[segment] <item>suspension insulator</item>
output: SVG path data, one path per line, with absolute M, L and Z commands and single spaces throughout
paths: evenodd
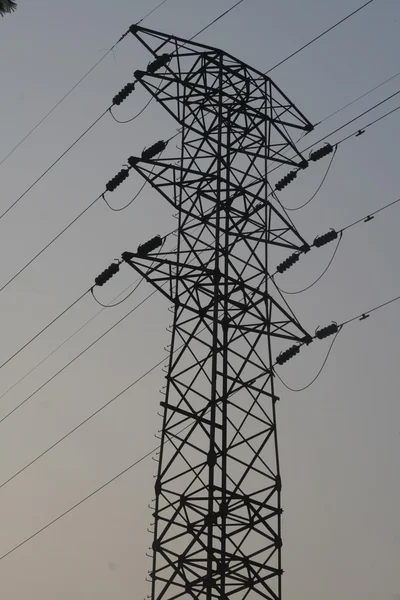
M 95 284 L 98 286 L 102 286 L 109 280 L 118 272 L 120 267 L 118 263 L 113 263 L 99 275 L 95 278 Z
M 128 83 L 128 84 L 124 86 L 120 92 L 114 96 L 113 101 L 113 105 L 119 105 L 134 91 L 135 87 L 135 83 Z
M 324 146 L 310 153 L 309 160 L 315 162 L 328 155 L 333 152 L 333 146 L 329 143 Z
M 167 52 L 158 57 L 153 61 L 148 64 L 147 69 L 147 73 L 150 74 L 154 74 L 156 71 L 165 66 L 169 63 L 171 59 L 171 54 L 170 56 Z
M 114 191 L 124 180 L 128 178 L 129 174 L 129 170 L 127 169 L 123 169 L 112 178 L 106 185 L 106 189 L 109 193 L 110 192 Z
M 298 171 L 296 170 L 292 170 L 280 180 L 276 183 L 275 188 L 275 190 L 280 191 L 285 188 L 288 184 L 292 182 L 297 176 Z
M 282 274 L 284 272 L 294 265 L 298 261 L 300 256 L 299 253 L 294 253 L 281 263 L 277 266 L 277 271 Z
M 332 323 L 332 324 L 325 327 L 317 330 L 315 334 L 316 337 L 321 340 L 326 338 L 338 332 L 339 330 L 337 323 Z
M 314 241 L 313 245 L 318 248 L 323 246 L 334 240 L 338 238 L 338 234 L 333 228 L 332 230 L 320 236 L 317 236 L 314 240 Z
M 280 353 L 276 359 L 277 364 L 282 365 L 292 358 L 300 352 L 300 347 L 299 345 L 295 345 Z
M 149 148 L 142 151 L 141 158 L 145 160 L 149 160 L 164 151 L 167 146 L 167 145 L 166 141 L 161 140 L 149 147 Z
M 145 257 L 146 256 L 151 252 L 155 250 L 161 246 L 163 242 L 161 236 L 157 235 L 148 241 L 144 243 L 139 245 L 137 251 L 137 256 L 141 257 Z

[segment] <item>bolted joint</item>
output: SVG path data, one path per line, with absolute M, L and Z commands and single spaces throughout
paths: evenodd
M 217 455 L 215 451 L 212 450 L 208 453 L 207 458 L 207 465 L 210 466 L 215 466 L 217 463 Z
M 159 477 L 156 480 L 154 488 L 155 488 L 155 492 L 156 496 L 160 495 L 162 487 L 161 480 Z

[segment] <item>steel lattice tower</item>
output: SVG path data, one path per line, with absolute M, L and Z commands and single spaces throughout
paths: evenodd
M 181 125 L 181 147 L 179 160 L 164 155 L 157 159 L 130 158 L 132 166 L 178 211 L 179 226 L 176 252 L 125 253 L 124 259 L 174 304 L 174 318 L 163 418 L 161 446 L 156 484 L 155 529 L 153 546 L 152 599 L 192 598 L 207 599 L 281 598 L 281 480 L 278 452 L 273 368 L 276 347 L 304 340 L 308 335 L 289 309 L 275 298 L 269 275 L 272 249 L 276 246 L 293 253 L 307 244 L 273 198 L 268 183 L 268 172 L 279 163 L 300 167 L 305 163 L 289 135 L 312 129 L 312 125 L 268 77 L 220 50 L 133 25 L 131 32 L 156 58 L 167 52 L 171 57 L 163 72 L 135 72 L 137 79 Z

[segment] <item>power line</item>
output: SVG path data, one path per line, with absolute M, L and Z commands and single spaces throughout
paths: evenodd
M 285 382 L 276 371 L 274 368 L 274 373 L 285 387 L 289 390 L 293 392 L 300 392 L 304 391 L 309 388 L 315 383 L 322 373 L 326 365 L 333 348 L 335 342 L 341 330 L 341 327 L 337 332 L 331 343 L 326 356 L 323 362 L 321 367 L 316 375 L 311 382 L 304 386 L 300 388 L 293 388 L 287 385 Z
M 315 126 L 319 125 L 323 123 L 347 108 L 351 106 L 360 100 L 364 98 L 381 87 L 398 77 L 400 75 L 400 71 L 384 81 L 370 89 L 366 92 L 354 99 L 328 115 L 315 124 Z
M 11 150 L 0 162 L 0 166 L 27 140 L 30 136 L 66 99 L 95 69 L 116 47 L 129 33 L 128 29 L 119 39 L 78 81 L 73 86 L 34 126 Z M 164 0 L 150 11 L 136 23 L 140 24 L 169 0 Z
M 244 1 L 245 0 L 239 0 L 239 1 L 235 3 L 235 4 L 225 11 L 220 15 L 213 20 L 207 25 L 195 34 L 190 38 L 189 37 L 189 41 L 192 41 L 202 33 L 205 31 L 214 24 L 220 20 L 232 11 Z
M 101 486 L 99 487 L 93 492 L 74 505 L 63 513 L 38 530 L 33 534 L 4 554 L 0 557 L 0 561 L 8 556 L 31 540 L 44 531 L 88 500 L 112 483 L 128 472 L 159 449 L 159 445 L 157 447 L 146 454 Z
M 46 170 L 14 201 L 3 213 L 0 214 L 0 220 L 26 196 L 62 159 L 102 118 L 108 113 L 109 107 L 77 138 Z
M 103 193 L 88 206 L 54 238 L 11 278 L 0 288 L 0 293 L 17 277 L 29 266 L 62 235 L 101 198 L 103 197 Z M 109 107 L 105 112 L 100 115 L 92 125 L 53 163 L 11 206 L 4 212 L 0 215 L 0 219 L 12 209 L 37 183 L 60 161 L 85 134 L 102 118 L 109 111 Z M 206 28 L 210 26 L 232 10 L 240 3 L 240 1 L 211 22 Z M 127 204 L 124 208 L 127 208 L 137 197 L 136 195 L 133 200 Z M 110 209 L 116 211 L 124 209 L 114 209 L 106 202 Z M 180 132 L 171 137 L 169 141 L 175 138 Z M 192 37 L 198 36 L 201 32 L 200 31 Z M 145 187 L 143 186 L 140 191 Z M 241 0 L 242 3 L 245 0 Z
M 309 150 L 324 141 L 331 136 L 367 114 L 373 110 L 396 96 L 400 94 L 400 90 L 399 90 L 368 109 L 327 134 L 322 137 L 305 148 L 299 151 L 303 153 Z M 398 110 L 400 110 L 400 104 L 399 106 L 382 115 L 366 125 L 337 142 L 334 143 L 337 146 L 347 140 L 356 135 L 360 135 L 362 133 L 368 128 L 389 116 Z M 270 170 L 269 173 L 270 174 L 279 169 L 284 165 L 280 164 Z
M 159 450 L 160 446 L 157 446 L 146 454 L 113 477 L 84 498 L 65 511 L 60 515 L 51 521 L 8 551 L 0 557 L 0 561 L 8 556 L 34 538 L 60 520 L 109 485 L 131 470 L 138 464 L 150 456 L 155 452 Z M 293 388 L 287 388 L 293 391 L 301 391 L 312 385 L 320 375 L 325 366 L 331 352 L 333 345 L 337 338 L 338 334 L 344 326 L 358 319 L 365 319 L 367 315 L 400 300 L 400 296 L 396 297 L 373 308 L 368 311 L 350 319 L 338 326 L 339 330 L 332 342 L 327 355 L 322 366 L 317 375 L 312 382 L 303 388 L 298 390 Z M 145 377 L 162 364 L 165 360 L 165 357 L 155 365 L 118 395 L 115 399 L 132 387 L 139 381 Z M 19 475 L 19 473 L 25 470 L 31 465 L 51 450 L 51 446 L 49 448 L 23 468 L 8 480 L 10 481 Z M 65 436 L 52 446 L 53 447 L 61 443 Z M 8 481 L 1 484 L 0 488 L 6 485 Z M 71 435 L 74 430 L 66 435 Z M 84 424 L 83 421 L 78 428 Z M 187 428 L 186 426 L 182 431 Z
M 143 304 L 157 292 L 155 290 L 136 305 L 126 314 L 122 317 L 113 325 L 96 339 L 52 376 L 41 385 L 26 398 L 4 416 L 0 418 L 0 425 L 4 421 L 21 407 L 65 370 L 103 338 L 118 325 L 134 312 Z M 104 305 L 94 296 L 92 287 L 80 297 L 69 307 L 61 313 L 31 340 L 24 345 L 18 352 L 7 360 L 5 364 L 8 362 L 21 351 L 29 345 L 33 339 L 36 339 L 57 320 L 63 315 L 82 298 L 90 291 L 97 303 L 101 305 L 104 308 L 110 308 L 114 306 L 117 306 L 128 299 L 137 289 L 143 280 L 143 277 L 140 277 L 131 293 L 121 301 L 113 305 Z M 176 230 L 173 230 L 164 236 L 164 240 L 169 236 L 173 234 Z
M 102 193 L 94 200 L 83 210 L 66 226 L 49 242 L 32 258 L 15 274 L 0 288 L 0 293 L 13 281 L 27 268 L 42 254 L 58 239 L 79 219 L 95 205 L 102 196 Z
M 373 219 L 375 215 L 395 205 L 400 202 L 400 198 L 398 198 L 390 203 L 381 207 L 359 219 L 342 228 L 340 231 L 343 232 L 362 222 L 368 222 Z
M 309 290 L 319 282 L 327 272 L 332 264 L 335 258 L 341 242 L 342 238 L 342 232 L 341 232 L 336 246 L 332 256 L 327 266 L 319 277 L 312 283 L 306 287 L 302 289 L 295 291 L 289 291 L 279 288 L 280 292 L 287 295 L 297 295 Z
M 80 501 L 65 511 L 60 515 L 41 528 L 22 542 L 15 546 L 9 551 L 1 556 L 0 557 L 0 561 L 2 560 L 34 538 L 67 515 L 112 483 L 131 470 L 140 463 L 160 449 L 160 445 L 144 455 L 129 466 L 88 495 Z M 178 432 L 178 436 L 180 434 L 190 427 L 191 422 Z M 159 364 L 158 366 L 165 361 L 165 357 Z
M 283 64 L 306 48 L 308 47 L 328 33 L 357 13 L 373 2 L 373 0 L 370 0 L 364 4 L 360 7 L 342 19 L 310 41 L 294 52 L 265 72 L 266 75 L 273 71 L 275 69 Z
M 99 310 L 92 316 L 88 319 L 71 334 L 66 338 L 57 346 L 42 359 L 38 362 L 28 371 L 19 379 L 4 392 L 0 396 L 0 400 L 16 387 L 20 383 L 34 371 L 45 362 L 54 354 L 79 333 L 87 326 L 99 315 L 105 310 L 105 307 Z M 142 278 L 138 278 L 118 294 L 114 297 L 112 301 L 115 301 L 128 291 L 131 287 L 135 285 L 142 280 Z
M 371 314 L 387 306 L 400 300 L 400 296 L 397 296 L 397 297 L 376 306 L 354 317 L 343 322 L 342 322 L 341 326 L 343 326 L 357 320 L 363 320 L 369 316 Z
M 400 89 L 389 96 L 385 98 L 371 107 L 332 131 L 321 138 L 318 141 L 311 144 L 306 148 L 301 151 L 304 152 L 310 149 L 317 144 L 321 143 L 322 141 L 340 131 L 357 120 L 374 110 L 376 108 L 382 105 L 390 100 L 400 94 Z M 379 118 L 371 124 L 377 122 L 389 114 L 393 112 L 398 109 L 394 109 L 382 117 Z M 342 142 L 349 138 L 345 138 Z M 365 129 L 365 127 L 362 128 Z
M 312 201 L 317 195 L 321 189 L 324 184 L 331 169 L 337 150 L 337 145 L 335 145 L 334 151 L 331 158 L 323 178 L 317 189 L 311 197 L 304 203 L 299 206 L 295 207 L 288 207 L 281 205 L 287 211 L 295 211 L 299 210 L 303 208 L 312 202 Z
M 113 114 L 111 109 L 114 104 L 112 103 L 78 138 L 53 162 L 29 187 L 0 215 L 0 220 L 15 206 L 52 170 L 70 151 L 105 115 L 109 112 L 115 121 L 122 123 L 127 123 L 132 121 L 144 112 L 149 105 L 153 98 L 151 98 L 144 107 L 132 118 L 126 121 L 118 121 Z M 194 35 L 191 39 L 196 37 L 230 12 L 244 0 L 240 0 L 236 4 L 212 21 L 205 27 Z M 128 35 L 129 30 L 123 34 L 117 44 Z M 159 5 L 160 7 L 166 0 Z
M 139 25 L 141 23 L 155 12 L 169 0 L 162 0 L 158 5 L 151 10 L 142 18 L 135 24 Z
M 40 391 L 44 388 L 59 375 L 75 362 L 109 333 L 129 316 L 134 312 L 152 296 L 158 291 L 154 290 L 153 292 L 144 298 L 141 302 L 136 305 L 127 313 L 86 347 L 48 379 L 5 415 L 0 418 L 0 425 L 8 418 L 23 406 Z
M 353 137 L 361 134 L 365 132 L 365 130 L 372 126 L 373 125 L 383 120 L 387 117 L 396 112 L 400 109 L 400 105 L 393 109 L 364 126 L 360 129 L 356 131 L 337 142 L 337 146 L 338 145 L 344 142 Z
M 136 385 L 151 373 L 163 363 L 165 362 L 166 358 L 164 358 L 139 377 L 133 382 L 91 414 L 54 443 L 24 466 L 2 483 L 0 485 L 0 490 L 51 451 L 61 443 L 86 424 L 106 408 L 128 391 L 132 389 Z
M 5 366 L 18 355 L 42 334 L 54 324 L 72 308 L 82 300 L 92 289 L 88 289 L 75 300 L 65 309 L 61 312 L 51 321 L 22 346 L 13 354 L 0 365 L 0 370 Z

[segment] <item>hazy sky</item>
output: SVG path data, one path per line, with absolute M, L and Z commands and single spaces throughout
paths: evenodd
M 293 394 L 278 385 L 278 411 L 284 496 L 284 593 L 287 600 L 393 600 L 400 591 L 400 419 L 398 349 L 400 335 L 399 304 L 394 304 L 361 323 L 356 322 L 342 331 L 322 377 L 305 393 Z M 151 564 L 145 553 L 152 540 L 148 527 L 156 464 L 150 458 L 30 542 L 0 562 L 0 592 L 6 600 L 141 599 L 150 591 L 144 578 Z M 19 1 L 17 13 L 0 20 L 0 68 L 2 73 L 0 160 L 122 33 L 156 4 L 145 0 Z M 159 369 L 0 491 L 0 556 L 154 447 L 163 374 Z M 166 355 L 170 318 L 166 301 L 156 295 L 0 426 L 0 484 Z M 168 232 L 175 224 L 169 205 L 149 189 L 125 212 L 112 213 L 100 202 L 0 295 L 0 363 L 92 284 L 94 277 L 119 255 L 156 234 Z M 108 116 L 0 222 L 1 282 L 5 282 L 80 211 L 96 197 L 129 156 L 176 130 L 176 124 L 153 104 L 137 121 L 119 126 Z M 273 78 L 313 123 L 400 70 L 399 0 L 375 0 L 367 9 L 272 73 Z M 400 276 L 398 268 L 400 205 L 346 234 L 332 267 L 318 285 L 289 301 L 305 327 L 310 331 L 333 320 L 341 321 L 400 294 Z M 400 111 L 365 133 L 341 145 L 324 187 L 312 204 L 293 215 L 296 225 L 308 240 L 332 227 L 339 228 L 400 196 L 398 145 Z M 112 98 L 132 77 L 132 70 L 146 66 L 150 58 L 130 35 L 14 154 L 0 168 L 1 189 L 0 210 L 7 208 L 30 184 L 110 103 Z M 264 71 L 362 3 L 354 0 L 247 0 L 232 13 L 204 33 L 198 41 L 219 46 Z M 0 419 L 152 290 L 144 285 L 124 305 L 107 310 L 0 401 Z M 0 395 L 99 309 L 89 296 L 1 371 Z M 229 0 L 169 0 L 145 25 L 188 38 L 234 2 Z M 324 269 L 334 249 L 330 246 L 307 255 L 280 280 L 284 289 L 295 290 L 310 284 Z M 280 371 L 289 385 L 300 388 L 314 377 L 324 357 L 329 341 L 312 346 Z M 280 195 L 286 206 L 300 205 L 316 190 L 328 163 L 320 161 Z M 316 129 L 310 143 L 400 88 L 400 77 Z M 127 267 L 100 294 L 107 302 L 135 278 Z M 134 115 L 148 98 L 139 90 L 117 110 L 121 119 Z M 142 184 L 134 174 L 111 198 L 122 206 Z M 400 103 L 398 97 L 348 129 L 348 133 Z M 342 138 L 347 129 L 329 141 Z

